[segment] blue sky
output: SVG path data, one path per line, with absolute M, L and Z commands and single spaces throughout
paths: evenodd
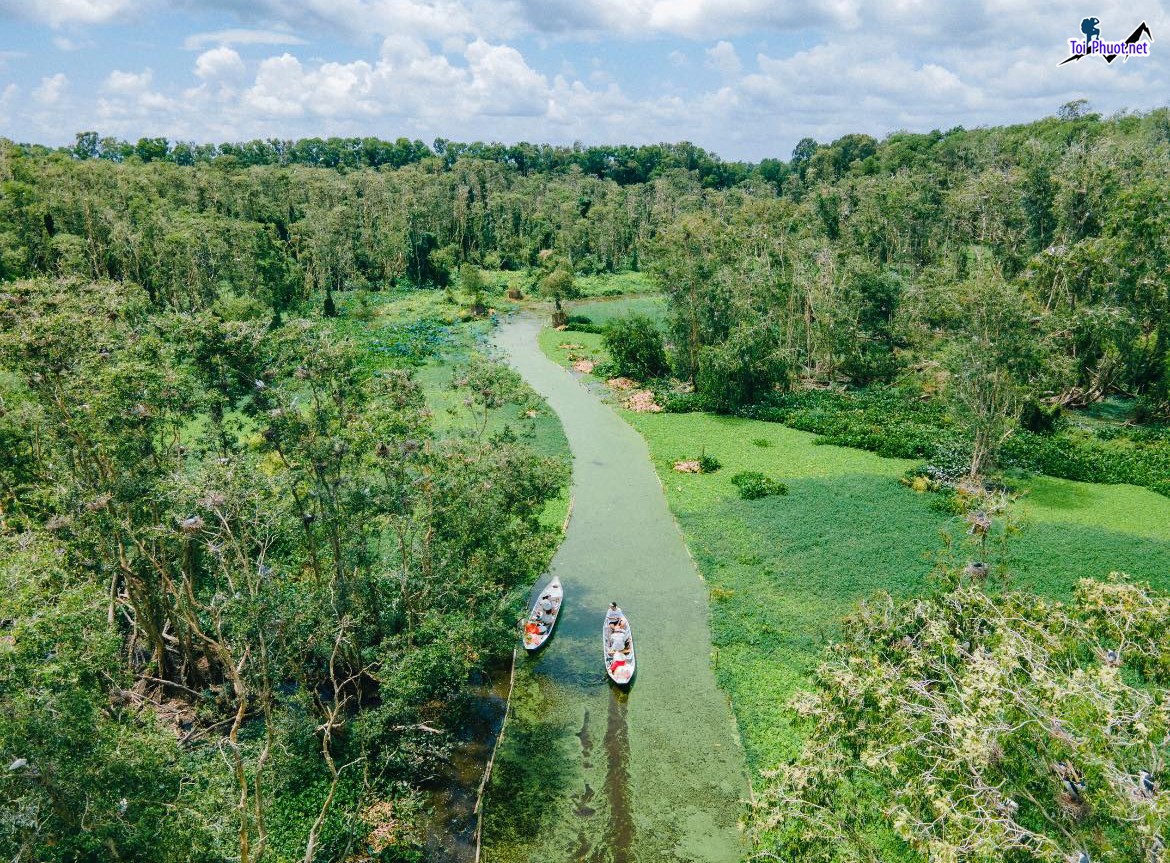
M 1163 3 L 1101 2 L 1088 7 L 1065 2 L 875 0 L 341 0 L 0 0 L 0 136 L 55 145 L 72 142 L 75 131 L 89 129 L 133 140 L 146 135 L 198 141 L 341 135 L 572 143 L 637 143 L 689 140 L 729 158 L 787 157 L 796 141 L 808 135 L 824 142 L 854 130 L 871 134 L 1017 122 L 1052 114 L 1063 102 L 1085 97 L 1096 111 L 1146 110 L 1170 103 L 1170 12 Z M 1144 18 L 1155 36 L 1150 56 L 1107 65 L 1096 57 L 1058 68 L 1084 16 L 1098 16 L 1103 38 L 1121 40 Z

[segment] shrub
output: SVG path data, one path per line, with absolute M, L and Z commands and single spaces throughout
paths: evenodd
M 723 343 L 702 348 L 699 354 L 696 387 L 710 409 L 720 413 L 730 413 L 745 406 L 758 402 L 779 386 L 787 385 L 789 376 L 788 364 L 777 349 L 773 333 L 768 328 L 739 326 Z
M 696 393 L 676 393 L 666 397 L 663 403 L 664 411 L 668 413 L 684 413 L 701 411 L 705 408 L 702 398 Z
M 580 295 L 572 274 L 564 269 L 556 269 L 541 280 L 540 287 L 541 293 L 548 298 L 557 299 L 570 299 Z
M 889 457 L 926 460 L 925 472 L 935 479 L 954 481 L 970 469 L 969 445 L 941 404 L 922 400 L 895 388 L 882 387 L 850 391 L 802 391 L 770 394 L 760 402 L 735 411 L 737 416 L 779 423 L 822 436 L 817 442 L 863 449 Z M 1160 425 L 1137 429 L 1106 427 L 1094 433 L 1066 426 L 1046 435 L 1019 428 L 1004 441 L 998 456 L 999 467 L 1088 482 L 1134 484 L 1166 495 L 1170 490 L 1170 431 Z
M 786 485 L 756 471 L 743 471 L 734 475 L 731 479 L 732 483 L 736 486 L 742 499 L 753 500 L 774 495 L 787 495 L 788 489 Z
M 1062 409 L 1060 405 L 1046 405 L 1033 398 L 1026 400 L 1022 408 L 1019 422 L 1020 426 L 1026 430 L 1039 434 L 1048 434 L 1054 431 L 1061 416 Z
M 722 466 L 721 462 L 715 457 L 707 454 L 703 451 L 698 460 L 701 474 L 712 473 L 718 471 Z
M 642 380 L 662 376 L 668 371 L 662 333 L 654 321 L 646 315 L 633 314 L 613 319 L 604 329 L 604 345 L 620 375 Z
M 874 849 L 899 844 L 899 859 L 1058 860 L 1068 856 L 1104 861 L 1124 849 L 1126 860 L 1151 859 L 1161 853 L 1161 817 L 1153 814 L 1163 793 L 1145 774 L 1161 785 L 1160 762 L 1152 758 L 1170 727 L 1161 704 L 1168 674 L 1164 638 L 1170 619 L 1170 599 L 1114 576 L 1109 581 L 1081 580 L 1070 603 L 1055 603 L 1022 592 L 994 596 L 970 586 L 900 602 L 886 595 L 869 600 L 840 627 L 841 637 L 815 675 L 814 687 L 794 698 L 789 706 L 806 734 L 802 755 L 768 775 L 754 813 L 755 836 L 763 856 L 800 863 L 877 859 Z
M 565 325 L 565 329 L 570 331 L 585 332 L 596 334 L 603 334 L 606 329 L 602 326 L 594 323 L 589 317 L 581 315 L 568 315 Z

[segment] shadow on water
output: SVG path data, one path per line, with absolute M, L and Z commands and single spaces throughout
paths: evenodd
M 485 802 L 485 835 L 490 833 L 501 845 L 520 845 L 544 835 L 552 829 L 557 816 L 557 802 L 570 794 L 579 753 L 566 748 L 565 741 L 578 735 L 563 721 L 549 720 L 557 712 L 550 709 L 541 682 L 518 668 L 513 713 L 509 721 L 506 734 L 507 744 L 498 751 L 491 778 L 492 793 Z
M 470 863 L 475 857 L 475 833 L 477 818 L 474 811 L 479 787 L 488 758 L 502 725 L 506 706 L 509 668 L 505 666 L 496 670 L 480 682 L 466 718 L 454 739 L 450 759 L 436 777 L 424 787 L 427 797 L 428 814 L 424 830 L 424 842 L 428 861 L 436 863 Z
M 627 719 L 628 693 L 614 688 L 611 692 L 605 741 L 608 763 L 605 785 L 605 792 L 610 811 L 610 833 L 608 842 L 612 863 L 629 863 L 634 829 L 629 796 L 629 745 Z

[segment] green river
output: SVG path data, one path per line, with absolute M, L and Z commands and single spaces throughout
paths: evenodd
M 511 712 L 485 799 L 482 860 L 488 863 L 587 861 L 606 863 L 673 861 L 736 861 L 746 853 L 737 826 L 748 792 L 747 773 L 732 714 L 712 672 L 706 591 L 668 508 L 643 439 L 573 375 L 546 358 L 537 347 L 538 321 L 522 316 L 502 324 L 493 339 L 508 361 L 547 401 L 560 418 L 573 454 L 573 509 L 566 536 L 539 588 L 555 573 L 566 588 L 564 604 L 553 639 L 538 656 L 519 656 Z M 637 654 L 637 674 L 628 694 L 610 686 L 602 666 L 600 629 L 609 600 L 616 600 L 631 620 Z

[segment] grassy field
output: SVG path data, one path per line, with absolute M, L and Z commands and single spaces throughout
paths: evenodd
M 645 272 L 625 272 L 624 273 L 604 274 L 589 276 L 577 276 L 575 280 L 578 289 L 583 297 L 621 296 L 637 294 L 651 294 L 658 291 L 658 287 Z
M 645 315 L 661 323 L 664 322 L 667 311 L 667 299 L 660 295 L 653 295 L 584 302 L 574 302 L 565 306 L 570 315 L 582 315 L 588 317 L 592 323 L 602 325 L 615 318 L 634 313 Z
M 575 284 L 582 298 L 614 297 L 635 295 L 652 294 L 658 292 L 658 287 L 647 274 L 640 272 L 625 272 L 583 276 L 579 275 L 575 277 Z M 489 295 L 502 294 L 507 288 L 514 287 L 523 291 L 526 295 L 533 293 L 533 281 L 540 275 L 538 270 L 483 270 Z
M 865 451 L 815 444 L 816 436 L 772 423 L 702 414 L 638 414 L 621 412 L 644 436 L 673 510 L 710 591 L 711 624 L 719 682 L 730 695 L 751 766 L 756 773 L 793 755 L 801 742 L 784 706 L 793 692 L 805 684 L 844 615 L 861 600 L 883 589 L 904 597 L 927 588 L 946 533 L 962 537 L 965 525 L 931 508 L 932 495 L 914 492 L 897 481 L 915 462 L 883 458 Z M 1133 486 L 1104 486 L 1037 477 L 1021 481 L 1024 493 L 1016 507 L 1022 529 L 1008 548 L 1015 584 L 1055 598 L 1066 596 L 1077 579 L 1120 570 L 1163 589 L 1170 589 L 1170 499 Z M 539 339 L 546 354 L 565 365 L 569 353 L 602 355 L 597 337 L 582 333 L 545 331 Z M 730 477 L 742 470 L 756 470 L 788 484 L 789 495 L 750 501 L 740 499 Z M 673 462 L 704 453 L 717 457 L 724 465 L 718 472 L 702 475 L 676 473 Z M 578 352 L 559 348 L 563 342 L 584 345 Z
M 569 368 L 575 358 L 584 358 L 600 360 L 606 357 L 602 342 L 602 336 L 597 334 L 573 331 L 557 331 L 546 327 L 539 333 L 538 342 L 544 353 L 556 362 Z

